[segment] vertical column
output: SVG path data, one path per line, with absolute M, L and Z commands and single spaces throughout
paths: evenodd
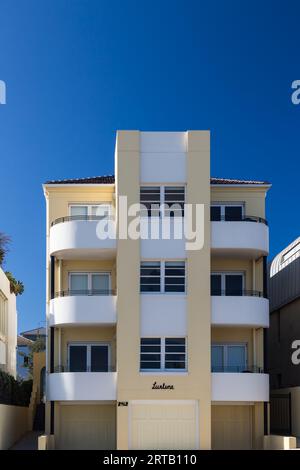
M 189 371 L 198 397 L 199 407 L 199 449 L 211 449 L 211 361 L 210 357 L 211 341 L 211 311 L 210 288 L 210 135 L 209 131 L 189 131 L 187 135 L 188 141 L 187 150 L 187 204 L 204 204 L 204 247 L 195 251 L 187 251 L 187 269 L 188 283 L 187 296 Z
M 55 258 L 56 257 L 52 256 L 50 258 L 50 298 L 53 299 L 54 299 L 55 295 Z
M 268 373 L 268 329 L 264 327 L 263 336 L 263 353 L 264 371 Z M 268 277 L 267 268 L 267 258 L 265 255 L 263 258 L 263 294 L 267 299 L 268 294 L 267 281 Z M 268 435 L 268 423 L 269 419 L 268 414 L 269 407 L 267 402 L 265 402 L 264 405 L 264 431 L 265 435 Z
M 132 395 L 138 386 L 139 372 L 139 348 L 140 336 L 139 303 L 140 244 L 139 240 L 122 239 L 120 222 L 124 215 L 125 208 L 120 205 L 120 197 L 127 196 L 127 205 L 139 203 L 140 183 L 140 156 L 139 143 L 140 137 L 138 131 L 119 131 L 117 135 L 115 158 L 117 223 L 118 236 L 117 245 L 117 262 L 116 283 L 118 287 L 117 306 L 118 317 L 117 326 L 117 359 L 118 381 L 117 400 L 123 405 L 133 398 Z M 117 449 L 127 449 L 129 440 L 128 429 L 128 406 L 117 406 Z M 127 218 L 129 224 L 131 218 Z

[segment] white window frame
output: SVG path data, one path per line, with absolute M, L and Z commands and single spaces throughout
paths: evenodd
M 85 346 L 86 348 L 87 368 L 86 372 L 91 372 L 91 347 L 94 346 L 107 346 L 108 350 L 108 373 L 111 369 L 111 343 L 109 342 L 89 342 L 73 341 L 68 343 L 67 370 L 70 370 L 70 347 L 75 346 Z
M 169 259 L 165 260 L 151 259 L 142 259 L 140 263 L 141 264 L 144 262 L 160 262 L 160 291 L 154 292 L 148 291 L 150 292 L 142 292 L 140 289 L 140 294 L 143 295 L 162 295 L 160 294 L 169 295 L 186 295 L 187 291 L 187 264 L 186 259 Z M 185 264 L 185 274 L 184 278 L 185 284 L 185 288 L 183 292 L 165 292 L 165 264 L 169 262 L 184 262 Z M 140 278 L 141 280 L 141 276 L 140 274 Z
M 72 203 L 70 204 L 69 205 L 69 213 L 70 217 L 72 215 L 71 213 L 72 207 L 87 207 L 87 216 L 92 216 L 92 208 L 94 207 L 98 207 L 103 206 L 108 208 L 108 212 L 109 218 L 111 215 L 111 204 L 109 203 L 90 203 L 86 204 L 82 203 Z
M 246 290 L 245 289 L 245 272 L 243 271 L 212 271 L 211 273 L 211 277 L 213 275 L 220 275 L 221 277 L 221 292 L 226 292 L 226 275 L 233 275 L 242 276 L 242 291 Z
M 71 276 L 74 275 L 87 275 L 88 277 L 88 286 L 87 290 L 90 291 L 92 290 L 92 275 L 108 275 L 109 279 L 109 287 L 108 289 L 110 292 L 111 288 L 111 272 L 103 271 L 90 271 L 86 272 L 80 271 L 71 271 L 69 272 L 68 273 L 68 282 L 70 292 L 71 290 Z
M 228 347 L 233 347 L 235 346 L 240 347 L 244 347 L 245 353 L 245 363 L 244 367 L 246 371 L 248 364 L 248 343 L 244 342 L 212 342 L 211 344 L 211 348 L 214 346 L 222 347 L 223 349 L 223 365 L 224 369 L 231 366 L 228 363 Z M 210 365 L 213 366 L 213 364 Z
M 242 217 L 245 217 L 245 202 L 229 202 L 225 201 L 227 202 L 213 202 L 211 203 L 211 207 L 220 207 L 221 222 L 223 220 L 224 222 L 225 218 L 225 208 L 228 207 L 241 207 L 242 209 Z
M 148 374 L 154 375 L 158 373 L 166 373 L 166 374 L 170 373 L 174 374 L 175 373 L 181 374 L 182 373 L 186 373 L 188 370 L 188 344 L 187 337 L 183 336 L 153 336 L 145 337 L 145 336 L 140 338 L 140 354 L 139 358 L 140 368 L 140 373 L 144 374 Z M 173 369 L 169 368 L 165 368 L 165 357 L 166 353 L 165 348 L 165 339 L 185 339 L 185 369 L 179 369 L 177 368 Z M 142 369 L 141 366 L 141 338 L 145 339 L 150 338 L 156 339 L 160 339 L 160 346 L 161 350 L 160 355 L 160 368 L 156 369 Z M 153 353 L 156 354 L 158 353 Z

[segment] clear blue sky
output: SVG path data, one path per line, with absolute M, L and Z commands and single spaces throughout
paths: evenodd
M 300 106 L 291 104 L 291 82 L 300 78 L 299 46 L 300 42 L 299 18 L 300 6 L 299 1 L 168 0 L 135 1 L 125 0 L 0 0 L 0 79 L 7 83 L 7 105 L 0 105 L 0 147 L 1 169 L 0 198 L 0 229 L 10 235 L 13 241 L 5 266 L 24 282 L 26 291 L 18 301 L 20 331 L 43 324 L 45 316 L 45 204 L 41 185 L 47 179 L 98 175 L 112 173 L 115 133 L 117 129 L 165 130 L 210 129 L 212 141 L 212 176 L 270 180 L 273 186 L 268 196 L 267 215 L 271 228 L 271 257 L 299 235 L 299 145 Z

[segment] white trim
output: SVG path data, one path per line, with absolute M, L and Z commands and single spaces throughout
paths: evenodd
M 108 202 L 94 202 L 96 203 L 90 202 L 86 203 L 82 202 L 76 203 L 70 202 L 68 206 L 69 217 L 70 216 L 72 216 L 71 211 L 73 207 L 86 207 L 87 209 L 87 216 L 92 216 L 92 208 L 95 207 L 99 208 L 103 206 L 108 208 L 108 217 L 110 217 L 111 216 L 112 204 Z

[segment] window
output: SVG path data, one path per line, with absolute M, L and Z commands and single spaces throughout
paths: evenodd
M 161 271 L 160 262 L 142 262 L 140 270 L 140 292 L 161 292 Z
M 152 217 L 154 216 L 158 217 L 160 214 L 160 186 L 151 187 L 151 186 L 140 187 L 140 203 L 144 205 L 146 207 L 146 211 L 141 211 L 141 215 L 144 216 Z
M 86 344 L 80 343 L 70 343 L 68 349 L 68 370 L 71 372 L 107 372 L 109 368 L 110 345 L 101 343 Z
M 244 203 L 228 203 L 226 204 L 216 203 L 211 205 L 211 221 L 222 221 L 220 220 L 229 221 L 242 221 L 244 214 Z
M 239 296 L 243 295 L 244 285 L 244 273 L 239 273 L 230 272 L 228 273 L 211 273 L 211 295 L 214 296 L 226 295 L 227 296 Z
M 142 371 L 153 371 L 157 370 L 174 371 L 183 371 L 187 369 L 186 358 L 186 342 L 185 338 L 141 338 L 140 355 L 140 367 Z
M 300 243 L 297 243 L 294 247 L 289 250 L 282 256 L 281 263 L 283 263 L 285 262 L 295 255 L 300 251 Z
M 161 369 L 161 338 L 141 338 L 141 342 L 140 361 L 142 370 L 155 369 Z
M 148 261 L 141 263 L 140 274 L 140 291 L 146 293 L 185 293 L 186 289 L 185 261 Z
M 3 292 L 0 289 L 0 335 L 6 336 L 7 334 L 7 299 Z
M 212 372 L 244 372 L 247 368 L 247 344 L 213 344 L 211 350 Z
M 180 186 L 176 187 L 166 186 L 164 189 L 164 206 L 165 204 L 164 213 L 165 216 L 176 217 L 184 217 L 185 190 L 185 186 Z
M 142 186 L 140 189 L 140 203 L 146 207 L 146 211 L 141 211 L 141 215 L 151 217 L 155 216 L 158 217 L 161 215 L 167 217 L 182 217 L 184 214 L 185 192 L 185 186 Z
M 165 262 L 165 266 L 164 273 L 165 277 L 164 280 L 164 284 L 165 292 L 185 292 L 185 262 L 183 261 L 180 262 L 173 261 L 169 262 Z
M 83 205 L 80 204 L 72 205 L 70 205 L 69 212 L 70 210 L 70 215 L 75 217 L 77 218 L 81 218 L 84 220 L 90 217 L 91 218 L 96 218 L 109 217 L 111 212 L 111 206 L 108 204 Z
M 110 273 L 75 273 L 69 273 L 69 287 L 71 295 L 108 295 L 110 291 Z

